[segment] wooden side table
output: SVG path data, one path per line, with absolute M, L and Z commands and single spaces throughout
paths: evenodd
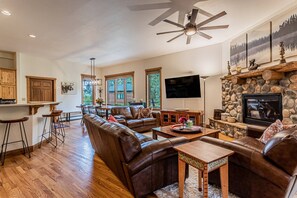
M 220 172 L 221 184 L 223 198 L 228 198 L 228 156 L 232 155 L 235 152 L 215 145 L 200 141 L 195 141 L 178 146 L 174 147 L 178 152 L 179 186 L 179 196 L 183 197 L 184 184 L 185 176 L 185 169 L 186 163 L 198 169 L 198 186 L 200 191 L 202 190 L 202 186 L 201 175 L 203 178 L 203 197 L 208 198 L 208 173 L 219 168 L 220 168 Z

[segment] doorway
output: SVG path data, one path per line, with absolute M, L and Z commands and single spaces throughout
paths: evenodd
M 26 76 L 27 80 L 27 102 L 32 102 L 43 101 L 52 102 L 56 101 L 56 78 L 40 77 L 38 77 Z

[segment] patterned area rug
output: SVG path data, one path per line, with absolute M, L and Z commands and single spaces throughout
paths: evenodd
M 189 171 L 189 178 L 186 179 L 184 189 L 184 197 L 187 198 L 203 198 L 203 192 L 198 191 L 198 185 L 197 181 L 198 181 L 197 177 L 198 173 L 197 169 L 194 168 L 190 166 Z M 170 185 L 154 192 L 155 195 L 159 198 L 179 198 L 178 183 L 177 183 Z M 213 198 L 220 198 L 222 197 L 221 193 L 221 189 L 217 187 L 209 185 L 208 192 L 208 197 Z M 229 193 L 229 198 L 237 198 L 239 197 L 234 195 L 230 193 Z

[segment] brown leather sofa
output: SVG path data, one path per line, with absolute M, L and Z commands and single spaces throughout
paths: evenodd
M 297 189 L 297 181 L 296 177 L 297 173 L 297 128 L 282 131 L 276 135 L 265 145 L 256 139 L 262 135 L 263 131 L 258 129 L 259 128 L 248 127 L 247 133 L 247 137 L 231 142 L 221 140 L 208 137 L 201 138 L 201 140 L 210 143 L 235 151 L 235 154 L 229 157 L 229 191 L 243 198 L 274 198 L 293 197 Z M 209 183 L 213 184 L 220 185 L 219 171 L 215 171 L 209 174 Z
M 88 114 L 84 116 L 84 120 L 90 139 L 92 145 L 94 149 L 99 156 L 135 197 L 144 197 L 150 193 L 165 186 L 166 186 L 178 181 L 178 161 L 177 152 L 172 148 L 175 146 L 187 142 L 187 139 L 182 137 L 176 138 L 172 138 L 160 141 L 151 138 L 138 133 L 119 123 L 110 123 L 98 116 Z
M 138 118 L 138 112 L 139 108 L 143 108 L 143 106 L 141 105 L 135 105 L 131 106 L 115 106 L 111 108 L 111 115 L 112 115 L 122 124 L 127 126 L 131 129 L 136 130 L 134 131 L 141 132 L 150 131 L 152 128 L 157 127 L 160 125 L 160 112 L 152 112 L 153 118 Z

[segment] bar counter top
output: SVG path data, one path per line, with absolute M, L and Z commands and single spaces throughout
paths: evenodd
M 22 107 L 37 106 L 52 105 L 57 105 L 61 103 L 62 102 L 30 102 L 32 103 L 27 103 L 11 104 L 0 104 L 0 107 Z
M 41 116 L 44 114 L 49 114 L 52 110 L 56 108 L 56 106 L 62 102 L 30 102 L 32 103 L 6 104 L 0 104 L 0 120 L 19 119 L 25 117 L 30 118 L 24 123 L 26 132 L 27 133 L 28 143 L 32 150 L 40 142 L 44 124 L 44 118 Z M 17 141 L 20 139 L 19 124 L 11 124 L 11 132 L 9 137 L 9 141 Z M 22 144 L 18 143 L 19 144 L 14 144 L 8 145 L 8 151 L 17 150 L 22 148 Z M 4 142 L 3 141 L 4 133 L 6 125 L 4 124 L 0 124 L 0 142 Z M 46 129 L 50 128 L 48 123 L 47 123 Z

